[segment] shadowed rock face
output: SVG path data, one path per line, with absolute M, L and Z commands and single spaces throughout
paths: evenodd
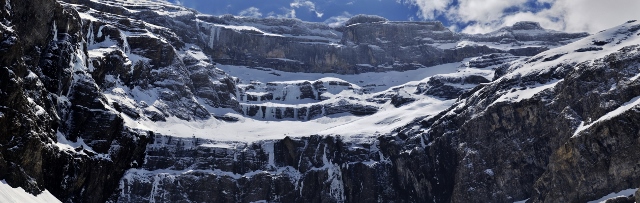
M 354 202 L 389 201 L 412 202 L 431 201 L 448 202 L 452 185 L 443 184 L 448 182 L 435 166 L 429 164 L 428 156 L 445 156 L 454 161 L 453 152 L 429 152 L 417 150 L 407 154 L 398 154 L 399 150 L 410 150 L 398 145 L 403 140 L 387 137 L 372 139 L 370 143 L 355 144 L 343 141 L 339 138 L 314 136 L 298 139 L 287 138 L 280 140 L 259 142 L 250 144 L 238 142 L 219 142 L 211 140 L 186 138 L 156 135 L 154 143 L 148 146 L 146 160 L 141 169 L 131 170 L 121 182 L 124 196 L 117 192 L 111 199 L 120 202 L 139 202 L 158 201 L 163 202 L 180 201 L 203 202 L 248 202 L 264 200 L 271 202 Z M 158 175 L 157 170 L 161 170 L 165 172 Z
M 0 179 L 35 194 L 46 189 L 65 202 L 248 202 L 256 201 L 285 202 L 508 202 L 527 199 L 533 202 L 584 202 L 624 189 L 640 187 L 638 143 L 640 135 L 638 110 L 640 49 L 637 45 L 614 47 L 637 36 L 640 25 L 631 21 L 609 38 L 595 37 L 590 45 L 563 52 L 540 52 L 586 36 L 545 30 L 535 23 L 522 22 L 482 36 L 453 33 L 437 22 L 390 22 L 374 16 L 358 16 L 345 26 L 337 28 L 290 19 L 257 19 L 200 15 L 193 11 L 165 3 L 133 4 L 111 1 L 68 0 L 60 3 L 52 0 L 0 1 L 0 58 Z M 438 115 L 420 118 L 405 126 L 379 136 L 365 135 L 345 138 L 339 135 L 276 139 L 248 143 L 177 137 L 131 128 L 140 119 L 159 121 L 174 117 L 184 120 L 203 120 L 212 118 L 208 108 L 228 108 L 252 117 L 303 120 L 348 112 L 352 115 L 370 115 L 381 109 L 346 99 L 294 108 L 242 103 L 296 99 L 325 100 L 321 93 L 329 88 L 355 90 L 354 84 L 335 80 L 238 85 L 238 80 L 215 67 L 215 63 L 266 66 L 285 71 L 346 73 L 413 69 L 462 60 L 474 56 L 461 67 L 496 71 L 491 74 L 440 75 L 410 86 L 416 92 L 403 92 L 409 85 L 396 87 L 366 99 L 372 103 L 389 103 L 398 108 L 415 101 L 415 95 L 430 95 L 445 99 L 458 99 L 455 104 Z M 590 61 L 569 61 L 572 53 L 597 53 L 608 51 L 606 56 Z M 551 85 L 525 99 L 511 94 Z M 279 90 L 294 86 L 299 95 L 290 96 Z M 221 120 L 237 122 L 237 117 L 216 116 Z M 249 91 L 263 88 L 265 95 Z
M 456 170 L 452 197 L 452 202 L 463 202 L 492 199 L 498 203 L 530 198 L 531 202 L 583 202 L 596 199 L 609 193 L 637 187 L 637 159 L 628 153 L 638 153 L 630 146 L 637 145 L 638 127 L 635 122 L 639 114 L 637 110 L 626 111 L 614 118 L 602 120 L 610 112 L 635 102 L 640 93 L 637 88 L 638 82 L 630 78 L 638 73 L 637 66 L 639 62 L 638 44 L 626 47 L 619 46 L 619 51 L 590 63 L 559 63 L 535 74 L 518 77 L 502 77 L 500 81 L 485 85 L 461 97 L 461 102 L 439 116 L 423 120 L 420 126 L 430 130 L 426 133 L 407 129 L 400 132 L 427 140 L 451 139 L 452 143 L 444 148 L 456 151 L 458 160 L 452 170 Z M 554 88 L 541 92 L 532 98 L 515 102 L 495 102 L 503 90 L 528 84 L 545 83 L 561 79 Z M 637 34 L 637 29 L 621 27 L 620 33 Z M 593 123 L 589 130 L 580 131 L 581 122 Z M 444 150 L 438 147 L 429 147 L 436 151 Z M 534 63 L 535 59 L 526 63 Z
M 252 19 L 236 19 L 232 17 L 217 18 L 213 17 L 202 18 L 199 26 L 200 36 L 211 41 L 207 44 L 216 63 L 257 66 L 264 63 L 277 70 L 303 72 L 329 72 L 350 74 L 366 72 L 377 72 L 393 70 L 410 70 L 447 63 L 458 62 L 465 58 L 479 56 L 489 53 L 510 53 L 523 56 L 531 56 L 556 46 L 564 45 L 572 40 L 584 37 L 587 33 L 571 33 L 553 32 L 540 28 L 538 24 L 524 22 L 492 33 L 479 35 L 458 34 L 450 31 L 439 22 L 392 22 L 373 20 L 350 24 L 339 28 L 317 27 L 312 31 L 301 32 L 264 29 L 260 31 L 268 34 L 238 30 L 233 25 L 253 24 Z M 489 44 L 477 44 L 470 46 L 454 46 L 464 41 L 477 42 L 492 42 Z M 318 25 L 299 22 L 295 26 L 305 27 Z M 522 33 L 535 28 L 536 33 Z M 289 25 L 282 23 L 276 26 L 284 27 Z M 290 59 L 284 62 L 273 59 Z M 515 45 L 509 48 L 498 48 L 498 47 Z M 371 66 L 364 67 L 358 64 L 367 64 Z M 521 46 L 533 42 L 532 46 Z M 327 32 L 335 35 L 322 35 Z
M 2 147 L 0 154 L 0 177 L 13 187 L 21 187 L 30 193 L 37 194 L 45 188 L 61 199 L 76 202 L 104 202 L 117 186 L 119 180 L 126 170 L 133 166 L 131 162 L 142 161 L 147 138 L 145 134 L 124 127 L 122 118 L 107 109 L 104 98 L 98 90 L 92 77 L 78 68 L 84 62 L 78 58 L 84 55 L 84 45 L 83 25 L 76 11 L 62 6 L 55 1 L 44 0 L 40 1 L 1 1 L 1 5 L 6 5 L 1 12 L 2 51 L 0 89 L 0 140 Z M 86 149 L 82 147 L 62 147 L 54 143 L 68 139 L 72 141 L 82 140 L 94 149 Z

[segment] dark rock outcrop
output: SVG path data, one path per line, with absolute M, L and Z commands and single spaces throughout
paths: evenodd
M 143 160 L 147 137 L 146 133 L 127 128 L 119 115 L 109 110 L 105 98 L 101 94 L 92 77 L 83 69 L 87 66 L 81 58 L 87 54 L 84 46 L 83 23 L 75 10 L 61 5 L 54 0 L 22 1 L 3 1 L 0 4 L 7 5 L 2 9 L 1 30 L 3 38 L 1 63 L 0 96 L 0 140 L 2 147 L 0 154 L 0 177 L 13 187 L 21 187 L 30 193 L 37 194 L 46 189 L 62 200 L 77 202 L 104 202 L 117 187 L 120 178 L 126 170 Z
M 124 196 L 118 193 L 111 197 L 118 202 L 178 201 L 203 202 L 248 202 L 257 201 L 280 202 L 353 202 L 390 201 L 411 202 L 428 201 L 445 202 L 449 200 L 446 194 L 453 185 L 444 185 L 447 179 L 429 178 L 439 170 L 427 164 L 426 154 L 439 155 L 454 155 L 449 152 L 429 152 L 417 150 L 407 154 L 398 154 L 398 140 L 390 137 L 370 138 L 370 143 L 350 143 L 343 141 L 338 137 L 328 137 L 314 136 L 297 139 L 286 138 L 274 141 L 263 141 L 250 144 L 238 142 L 223 142 L 193 138 L 180 138 L 156 135 L 154 143 L 147 147 L 148 155 L 141 169 L 129 171 L 121 183 Z M 165 171 L 160 174 L 154 171 Z

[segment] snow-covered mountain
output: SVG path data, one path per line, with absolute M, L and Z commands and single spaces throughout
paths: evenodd
M 528 199 L 534 202 L 592 201 L 610 193 L 638 188 L 637 124 L 640 26 L 635 20 L 593 35 L 547 30 L 532 22 L 522 22 L 485 34 L 470 35 L 451 32 L 438 22 L 392 22 L 377 16 L 358 15 L 339 28 L 291 19 L 263 19 L 207 15 L 163 1 L 139 0 L 0 0 L 0 42 L 0 145 L 0 179 L 33 195 L 45 190 L 64 202 L 376 202 L 511 202 Z

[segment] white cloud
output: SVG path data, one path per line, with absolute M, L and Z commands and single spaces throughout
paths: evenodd
M 311 9 L 315 9 L 315 4 L 313 2 L 309 1 L 299 0 L 295 0 L 294 2 L 290 3 L 290 5 L 292 8 L 309 7 Z
M 325 14 L 317 10 L 315 5 L 313 2 L 305 0 L 294 0 L 294 2 L 290 3 L 290 7 L 293 9 L 307 7 L 309 10 L 310 11 L 315 13 L 318 18 L 323 18 L 321 17 Z
M 274 17 L 283 18 L 296 18 L 296 13 L 295 9 L 292 9 L 283 7 L 280 9 L 284 11 L 284 14 L 279 14 Z M 273 17 L 273 15 L 269 15 L 272 17 Z M 269 13 L 272 14 L 274 13 Z
M 458 19 L 462 21 L 475 21 L 479 20 L 486 21 L 493 21 L 498 20 L 504 16 L 505 10 L 510 8 L 517 7 L 522 7 L 528 0 L 459 0 L 459 4 L 456 6 L 451 8 L 447 11 L 447 15 L 454 19 Z
M 452 25 L 448 27 L 448 29 L 454 32 L 459 32 L 459 29 L 457 25 Z
M 413 6 L 417 6 L 419 8 L 419 12 L 418 15 L 424 19 L 434 19 L 436 16 L 441 14 L 445 12 L 448 7 L 453 3 L 453 0 L 396 0 L 396 2 L 401 3 L 408 4 Z
M 262 13 L 260 12 L 258 8 L 254 7 L 250 7 L 248 8 L 243 10 L 239 12 L 239 16 L 251 17 L 258 18 L 262 17 Z
M 553 5 L 549 10 L 542 13 L 542 17 L 551 18 L 559 18 L 564 31 L 586 31 L 592 33 L 615 26 L 619 25 L 629 20 L 636 19 L 640 19 L 640 12 L 637 11 L 640 7 L 640 1 L 636 0 L 611 0 L 607 1 L 597 0 L 556 0 Z
M 520 21 L 537 21 L 545 28 L 573 32 L 588 32 L 592 33 L 618 25 L 632 19 L 640 19 L 639 7 L 640 9 L 640 1 L 636 0 L 532 0 L 533 6 L 551 5 L 550 7 L 542 9 L 527 8 L 525 4 L 531 0 L 458 0 L 458 5 L 453 5 L 453 0 L 396 0 L 396 2 L 408 4 L 419 8 L 418 15 L 424 20 L 433 20 L 439 16 L 444 17 L 454 22 L 469 23 L 462 31 L 468 33 L 484 33 L 492 31 L 504 26 L 508 26 Z
M 496 28 L 501 26 L 510 25 L 516 22 L 523 21 L 534 21 L 539 22 L 545 28 L 565 31 L 570 32 L 586 32 L 593 33 L 619 25 L 629 20 L 636 19 L 640 19 L 640 12 L 636 9 L 640 7 L 640 1 L 634 0 L 618 0 L 612 1 L 590 0 L 543 0 L 547 3 L 551 3 L 551 7 L 537 12 L 519 12 L 507 15 L 500 19 L 494 21 L 495 23 L 484 29 Z
M 331 27 L 338 27 L 344 25 L 346 21 L 348 21 L 353 15 L 347 12 L 344 12 L 342 15 L 336 16 L 331 17 L 323 22 Z

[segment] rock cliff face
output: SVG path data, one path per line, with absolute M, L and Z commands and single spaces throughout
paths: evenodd
M 254 66 L 261 66 L 265 64 L 272 68 L 285 71 L 333 73 L 344 73 L 348 74 L 397 70 L 408 70 L 460 61 L 465 58 L 480 56 L 486 53 L 511 53 L 516 55 L 531 56 L 552 47 L 562 45 L 572 40 L 586 36 L 586 33 L 569 33 L 551 32 L 543 29 L 536 23 L 522 23 L 485 35 L 465 35 L 451 32 L 439 22 L 390 22 L 375 16 L 357 16 L 363 23 L 351 22 L 342 27 L 332 28 L 319 24 L 306 23 L 293 20 L 257 19 L 236 18 L 232 16 L 221 17 L 198 17 L 202 37 L 210 40 L 208 46 L 213 51 L 211 54 L 215 60 L 221 63 Z M 244 25 L 254 25 L 264 24 L 248 30 Z M 530 35 L 532 31 L 541 33 Z M 526 44 L 531 46 L 521 46 Z
M 0 75 L 0 179 L 34 194 L 47 190 L 64 202 L 501 202 L 510 202 L 528 199 L 532 202 L 586 202 L 613 192 L 640 187 L 638 147 L 640 134 L 639 124 L 640 24 L 633 21 L 594 35 L 546 30 L 536 23 L 522 22 L 486 34 L 472 35 L 451 32 L 438 22 L 390 22 L 381 17 L 359 15 L 338 28 L 291 19 L 259 19 L 206 15 L 161 1 L 85 0 L 0 0 Z M 616 201 L 633 201 L 630 196 Z
M 455 181 L 452 196 L 454 202 L 476 201 L 483 199 L 505 202 L 530 198 L 531 202 L 585 202 L 610 193 L 628 188 L 637 188 L 636 161 L 628 152 L 635 151 L 629 147 L 637 144 L 638 126 L 634 122 L 638 114 L 637 108 L 638 40 L 628 40 L 628 36 L 637 36 L 639 27 L 634 20 L 626 24 L 580 41 L 569 46 L 549 51 L 510 67 L 507 74 L 487 85 L 483 85 L 459 99 L 449 110 L 399 131 L 399 133 L 415 136 L 429 143 L 431 150 L 440 151 L 442 146 L 430 144 L 449 140 L 446 149 L 455 151 L 456 172 L 449 178 Z M 591 54 L 596 59 L 592 61 L 581 61 L 582 49 L 595 46 L 604 46 L 604 50 Z M 601 40 L 616 41 L 606 45 L 598 45 Z M 431 162 L 438 163 L 439 157 L 432 157 Z
M 99 92 L 94 79 L 86 70 L 84 62 L 86 42 L 83 33 L 83 23 L 75 10 L 64 7 L 54 1 L 1 1 L 2 8 L 2 47 L 0 116 L 0 140 L 2 147 L 0 155 L 0 178 L 12 186 L 22 188 L 36 195 L 46 188 L 62 200 L 78 202 L 104 202 L 116 187 L 119 179 L 127 169 L 142 161 L 148 136 L 143 132 L 126 127 L 122 117 L 110 110 L 103 95 Z
M 349 145 L 338 138 L 314 136 L 297 140 L 288 139 L 250 143 L 224 143 L 194 138 L 177 138 L 168 136 L 156 135 L 154 143 L 148 146 L 147 158 L 143 167 L 129 172 L 121 182 L 122 195 L 114 195 L 112 199 L 122 202 L 145 202 L 154 201 L 169 202 L 173 201 L 214 202 L 226 201 L 231 202 L 250 202 L 264 200 L 271 202 L 302 202 L 371 201 L 410 198 L 401 196 L 391 189 L 385 187 L 395 181 L 380 175 L 393 173 L 391 164 L 385 158 L 377 142 L 369 144 Z M 160 168 L 164 173 L 156 173 Z

